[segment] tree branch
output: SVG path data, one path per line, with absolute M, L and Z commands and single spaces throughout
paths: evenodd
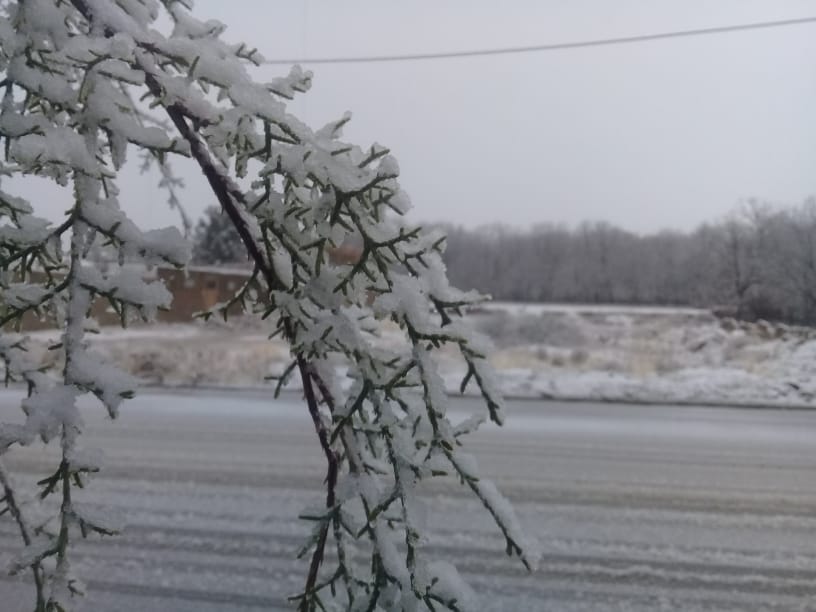
M 298 356 L 297 360 L 303 386 L 304 394 L 320 443 L 328 464 L 326 481 L 327 485 L 326 508 L 332 510 L 336 502 L 336 488 L 339 464 L 337 454 L 332 450 L 328 432 L 321 419 L 317 400 L 312 383 L 309 365 L 302 356 Z M 298 610 L 302 612 L 309 612 L 314 609 L 314 602 L 310 595 L 314 594 L 320 567 L 324 558 L 326 542 L 330 523 L 327 519 L 323 524 L 312 557 L 302 600 Z
M 5 504 L 12 517 L 17 525 L 23 541 L 26 546 L 30 546 L 33 542 L 31 534 L 15 495 L 10 476 L 1 460 L 0 461 L 0 488 L 2 488 L 3 496 L 2 500 Z M 35 561 L 30 567 L 34 579 L 36 590 L 36 612 L 39 612 L 45 609 L 44 587 L 43 582 L 41 565 L 39 561 Z

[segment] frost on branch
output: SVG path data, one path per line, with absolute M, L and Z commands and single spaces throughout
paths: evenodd
M 42 609 L 60 609 L 79 585 L 70 575 L 69 544 L 75 532 L 111 532 L 82 514 L 70 495 L 89 467 L 76 459 L 82 424 L 76 402 L 80 395 L 93 393 L 114 417 L 122 400 L 133 394 L 134 381 L 101 363 L 88 349 L 83 335 L 92 298 L 106 298 L 126 322 L 131 315 L 148 318 L 170 298 L 163 289 L 121 270 L 103 274 L 85 266 L 85 254 L 94 240 L 104 240 L 120 250 L 121 260 L 183 265 L 189 254 L 177 231 L 141 232 L 117 204 L 116 174 L 133 148 L 162 165 L 172 154 L 192 157 L 227 216 L 234 225 L 255 268 L 251 281 L 220 309 L 224 315 L 235 303 L 269 318 L 270 332 L 287 338 L 294 360 L 284 376 L 299 375 L 319 448 L 327 462 L 325 504 L 303 515 L 314 527 L 301 552 L 310 564 L 302 592 L 291 597 L 298 610 L 462 610 L 475 607 L 472 593 L 450 563 L 430 557 L 420 491 L 423 480 L 448 477 L 473 492 L 494 519 L 510 553 L 530 569 L 536 562 L 535 546 L 525 540 L 511 506 L 490 483 L 479 478 L 474 459 L 461 451 L 464 437 L 486 419 L 502 424 L 503 408 L 483 344 L 461 320 L 462 310 L 484 298 L 449 287 L 441 257 L 446 237 L 402 222 L 411 202 L 398 185 L 399 166 L 386 147 L 376 144 L 366 150 L 341 139 L 350 114 L 314 132 L 287 112 L 285 101 L 309 89 L 312 75 L 295 67 L 287 76 L 259 83 L 248 72 L 264 60 L 254 48 L 221 40 L 225 25 L 194 18 L 187 0 L 28 0 L 9 3 L 0 31 L 5 92 L 0 119 L 0 132 L 8 143 L 2 175 L 34 174 L 71 188 L 66 222 L 56 228 L 35 217 L 32 205 L 4 193 L 0 199 L 4 225 L 0 225 L 4 326 L 32 312 L 55 316 L 62 326 L 65 367 L 60 377 L 49 378 L 22 365 L 23 339 L 5 339 L 7 376 L 28 381 L 31 397 L 24 402 L 26 424 L 0 431 L 3 451 L 36 438 L 59 438 L 64 458 L 52 477 L 42 481 L 43 493 L 63 496 L 55 532 L 32 544 L 18 567 L 33 570 Z M 437 351 L 448 348 L 459 352 L 468 369 L 461 386 L 475 385 L 484 399 L 484 413 L 457 424 L 447 418 L 448 401 L 437 369 Z M 395 349 L 384 349 L 376 336 L 386 320 L 399 327 L 404 341 Z M 349 264 L 333 263 L 331 253 L 350 244 L 360 245 L 360 258 Z M 164 36 L 155 25 L 161 9 L 170 17 L 173 32 Z M 63 253 L 63 236 L 71 246 Z

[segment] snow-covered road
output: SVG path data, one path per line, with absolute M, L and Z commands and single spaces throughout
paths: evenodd
M 504 556 L 501 541 L 479 504 L 449 486 L 429 489 L 430 521 L 439 555 L 455 562 L 484 598 L 484 610 L 646 610 L 816 610 L 816 412 L 527 402 L 512 403 L 506 429 L 488 429 L 470 439 L 484 473 L 495 479 L 514 502 L 524 524 L 540 539 L 544 555 L 540 569 L 532 576 Z M 81 608 L 96 612 L 201 612 L 287 609 L 284 596 L 298 590 L 304 574 L 302 565 L 292 559 L 307 529 L 294 517 L 306 506 L 319 504 L 324 467 L 308 419 L 294 396 L 272 402 L 258 394 L 235 393 L 219 395 L 144 394 L 126 405 L 122 420 L 113 424 L 89 415 L 89 442 L 106 449 L 106 470 L 88 489 L 86 501 L 122 515 L 127 526 L 123 537 L 82 545 L 80 573 L 88 580 L 91 595 Z M 54 465 L 40 451 L 17 451 L 7 460 L 20 482 L 32 482 Z M 0 580 L 0 611 L 27 612 L 32 608 L 28 586 L 4 578 Z M 0 517 L 0 564 L 4 564 L 19 544 L 10 519 Z M 0 393 L 0 422 L 15 417 L 14 392 Z M 462 400 L 455 409 L 464 416 L 474 404 Z

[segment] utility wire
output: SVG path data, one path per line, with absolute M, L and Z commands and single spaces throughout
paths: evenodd
M 608 46 L 668 39 L 710 35 L 753 30 L 777 28 L 812 23 L 816 22 L 816 16 L 808 17 L 705 28 L 601 39 L 538 45 L 502 48 L 398 55 L 358 56 L 327 58 L 311 58 L 266 60 L 265 64 L 330 64 L 353 63 L 372 63 L 410 61 L 486 56 L 542 52 Z

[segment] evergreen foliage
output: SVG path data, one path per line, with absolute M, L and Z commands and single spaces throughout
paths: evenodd
M 0 352 L 7 380 L 26 382 L 29 394 L 23 401 L 24 424 L 0 426 L 0 456 L 39 439 L 60 445 L 60 460 L 39 486 L 38 499 L 57 498 L 46 519 L 22 501 L 9 474 L 0 466 L 3 505 L 18 526 L 25 548 L 12 569 L 33 574 L 37 612 L 68 610 L 84 586 L 72 570 L 73 546 L 78 537 L 115 534 L 116 527 L 86 511 L 78 499 L 89 475 L 103 469 L 95 453 L 82 448 L 83 422 L 77 400 L 92 394 L 113 419 L 139 382 L 108 364 L 89 348 L 86 335 L 95 327 L 88 314 L 92 299 L 107 299 L 125 324 L 170 306 L 171 296 L 160 282 L 147 282 L 132 265 L 112 266 L 104 272 L 88 263 L 89 249 L 100 235 L 124 262 L 183 267 L 190 258 L 190 245 L 175 228 L 141 231 L 118 205 L 117 176 L 131 151 L 153 158 L 163 167 L 175 156 L 189 157 L 199 166 L 224 214 L 233 225 L 254 268 L 252 279 L 227 303 L 207 314 L 222 314 L 235 303 L 268 317 L 271 334 L 282 334 L 291 346 L 292 362 L 284 377 L 298 375 L 326 469 L 325 506 L 302 514 L 314 527 L 300 554 L 311 558 L 303 590 L 291 598 L 298 609 L 393 610 L 478 609 L 471 592 L 449 563 L 429 558 L 418 489 L 423 479 L 454 478 L 481 500 L 506 540 L 506 550 L 531 568 L 536 562 L 535 546 L 526 541 L 512 509 L 492 484 L 479 477 L 474 459 L 463 451 L 464 438 L 487 418 L 500 425 L 504 410 L 486 356 L 488 347 L 461 322 L 461 309 L 484 299 L 449 286 L 441 257 L 446 237 L 400 221 L 410 203 L 398 184 L 398 162 L 379 143 L 364 149 L 341 140 L 349 115 L 314 131 L 287 112 L 285 101 L 310 89 L 311 75 L 295 66 L 287 76 L 257 83 L 248 70 L 264 61 L 255 48 L 223 41 L 224 24 L 196 19 L 189 0 L 22 0 L 2 3 L 0 50 L 3 94 L 0 123 L 5 155 L 0 170 L 6 187 L 18 176 L 38 176 L 66 188 L 66 220 L 56 227 L 36 214 L 36 204 L 0 191 L 0 328 Z M 446 346 L 457 350 L 469 369 L 462 386 L 477 385 L 484 400 L 484 411 L 461 423 L 451 422 L 435 355 Z M 62 371 L 43 371 L 27 358 L 25 337 L 12 331 L 29 312 L 54 318 L 63 334 L 52 350 L 62 354 Z M 354 265 L 332 264 L 327 254 L 351 236 L 362 242 L 362 255 Z M 404 343 L 388 351 L 376 342 L 381 320 L 399 325 Z M 162 35 L 156 23 L 162 13 L 171 20 L 172 32 Z

